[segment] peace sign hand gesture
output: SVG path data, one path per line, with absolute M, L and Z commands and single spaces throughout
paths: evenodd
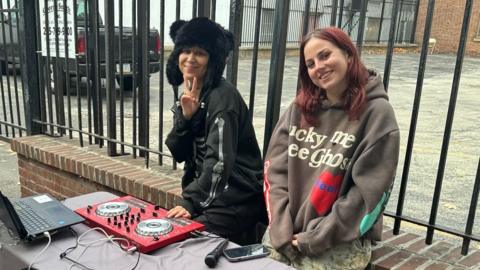
M 200 106 L 199 98 L 200 98 L 201 89 L 198 89 L 197 81 L 197 77 L 193 77 L 193 83 L 191 83 L 190 79 L 184 76 L 184 85 L 185 85 L 183 93 L 181 97 L 180 102 L 185 119 L 190 120 L 196 112 Z

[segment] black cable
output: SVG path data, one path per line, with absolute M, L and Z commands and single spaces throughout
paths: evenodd
M 211 238 L 223 238 L 223 237 L 206 232 L 203 232 L 196 230 L 193 231 L 189 233 L 195 237 L 202 238 L 202 237 Z
M 60 254 L 60 258 L 62 259 L 64 257 L 69 253 L 78 247 L 78 235 L 76 231 L 71 228 L 70 229 L 70 233 L 71 231 L 75 238 L 75 246 L 70 247 L 65 250 L 65 251 Z
M 137 260 L 135 265 L 134 266 L 131 270 L 135 270 L 139 263 L 140 259 L 140 251 L 139 253 L 138 248 L 136 252 L 138 253 L 138 255 Z
M 62 257 L 63 252 L 60 256 L 61 259 L 65 259 L 73 263 L 77 266 L 79 266 L 85 269 L 90 270 L 94 270 L 96 269 L 90 268 L 87 266 L 71 258 L 66 255 L 63 255 Z
M 70 247 L 68 248 L 63 252 L 59 254 L 60 259 L 65 259 L 75 264 L 76 265 L 88 270 L 95 270 L 67 256 L 67 254 L 71 252 L 77 248 L 78 246 L 78 235 L 76 231 L 71 228 L 70 229 L 75 238 L 75 246 Z

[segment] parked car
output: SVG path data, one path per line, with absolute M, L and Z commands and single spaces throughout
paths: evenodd
M 120 67 L 123 67 L 123 84 L 125 90 L 133 90 L 133 65 L 135 65 L 137 72 L 139 64 L 133 60 L 133 47 L 134 41 L 132 40 L 133 32 L 132 27 L 122 27 L 122 36 L 120 36 L 120 27 L 114 26 L 114 45 L 111 49 L 113 53 L 115 65 L 115 76 L 120 85 Z M 0 34 L 0 64 L 3 72 L 8 71 L 8 64 L 15 62 L 18 68 L 20 62 L 19 55 L 18 30 L 16 14 L 4 12 L 1 17 Z M 84 12 L 85 0 L 77 0 L 77 35 L 75 44 L 69 44 L 69 46 L 75 46 L 79 68 L 78 69 L 78 76 L 82 77 L 86 77 L 87 73 L 86 65 L 87 59 L 87 54 L 93 55 L 94 49 L 94 39 L 90 26 L 88 33 L 88 38 L 85 33 L 85 16 Z M 153 28 L 149 30 L 148 43 L 148 52 L 149 74 L 154 73 L 159 71 L 159 62 L 161 45 L 159 33 L 157 29 Z M 106 75 L 105 50 L 105 27 L 102 19 L 99 13 L 98 34 L 99 49 L 98 51 L 100 67 L 100 77 L 105 79 Z M 73 77 L 77 75 L 76 70 L 76 62 L 74 58 L 67 59 L 69 77 Z M 60 78 L 64 79 L 66 74 L 65 58 L 51 58 L 52 62 L 57 62 L 62 71 Z M 119 44 L 121 39 L 122 43 L 122 58 L 120 62 L 120 51 Z M 58 39 L 63 41 L 64 37 L 61 33 Z M 51 54 L 54 55 L 54 48 L 50 48 Z M 60 10 L 58 15 L 63 16 Z M 136 55 L 140 52 L 137 48 Z M 12 35 L 10 35 L 10 25 L 11 29 Z

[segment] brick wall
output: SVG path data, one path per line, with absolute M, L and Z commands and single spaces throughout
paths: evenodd
M 39 162 L 35 160 L 26 158 L 22 155 L 18 155 L 18 164 L 21 193 L 22 197 L 42 193 L 48 193 L 61 200 L 67 198 L 98 191 L 106 191 L 120 195 L 122 194 L 106 186 L 85 179 L 77 175 L 59 170 Z
M 458 48 L 463 20 L 466 1 L 453 0 L 436 0 L 435 5 L 430 38 L 435 38 L 437 42 L 435 52 L 442 53 L 456 53 Z M 473 1 L 472 11 L 467 38 L 466 51 L 466 55 L 480 56 L 480 38 L 475 38 L 480 22 L 480 1 Z M 421 46 L 424 30 L 428 4 L 428 0 L 419 0 L 420 2 L 415 39 L 416 43 Z
M 181 186 L 180 182 L 181 170 L 175 171 L 167 168 L 145 169 L 143 158 L 134 159 L 130 156 L 109 157 L 105 154 L 106 150 L 94 146 L 90 148 L 77 146 L 74 141 L 64 138 L 54 138 L 42 135 L 23 137 L 12 140 L 11 147 L 13 151 L 17 152 L 22 196 L 47 192 L 60 199 L 88 193 L 95 191 L 108 191 L 118 194 L 129 194 L 168 209 L 176 205 L 181 197 Z
M 385 225 L 382 237 L 382 241 L 373 247 L 370 270 L 383 270 L 390 269 L 401 270 L 426 269 L 430 270 L 465 269 L 480 269 L 480 250 L 472 248 L 467 256 L 461 255 L 461 241 L 436 240 L 432 245 L 425 244 L 425 237 L 416 233 L 401 231 L 399 235 L 393 235 L 393 230 Z

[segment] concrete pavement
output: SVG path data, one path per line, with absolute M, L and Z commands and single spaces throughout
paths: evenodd
M 0 190 L 5 196 L 13 198 L 20 197 L 20 188 L 18 174 L 17 158 L 16 153 L 10 150 L 10 144 L 0 140 Z

